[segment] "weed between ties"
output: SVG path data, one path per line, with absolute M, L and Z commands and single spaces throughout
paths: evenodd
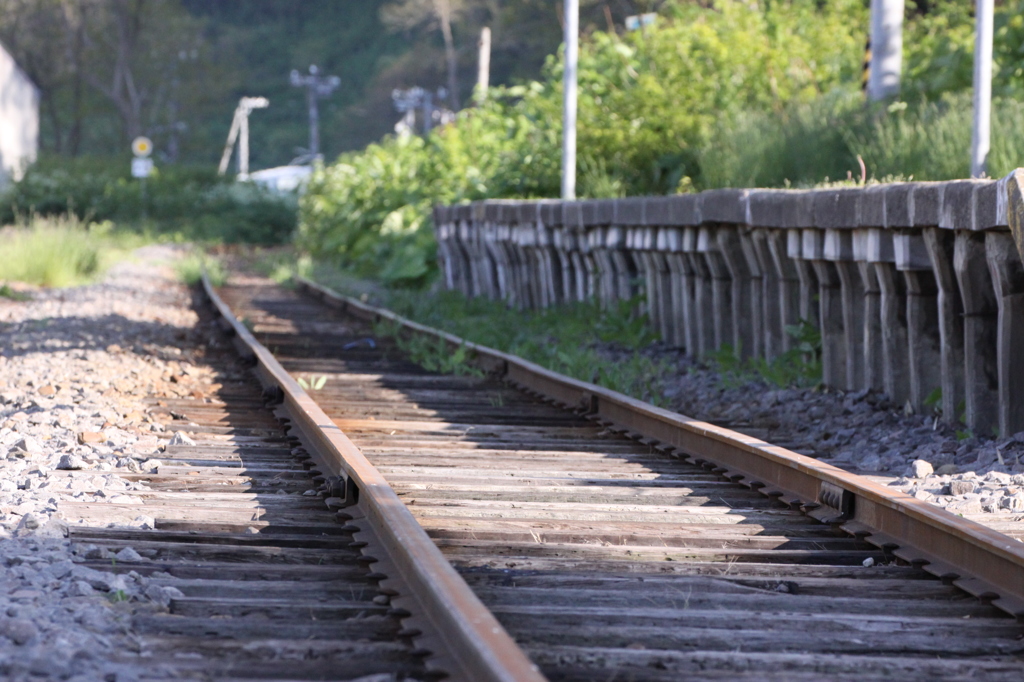
M 391 290 L 386 296 L 383 305 L 410 319 L 454 334 L 469 341 L 518 356 L 574 378 L 594 383 L 658 405 L 666 404 L 661 389 L 662 378 L 673 373 L 672 363 L 666 358 L 653 358 L 640 352 L 658 341 L 657 334 L 651 330 L 646 314 L 637 312 L 642 305 L 639 297 L 618 302 L 609 309 L 602 309 L 598 303 L 575 303 L 542 310 L 515 310 L 502 302 L 479 298 L 467 298 L 458 292 L 444 291 L 429 294 L 413 291 Z M 374 330 L 379 335 L 395 338 L 399 349 L 430 371 L 474 375 L 482 374 L 473 364 L 470 350 L 463 346 L 452 350 L 443 340 L 402 334 L 395 323 L 381 321 Z

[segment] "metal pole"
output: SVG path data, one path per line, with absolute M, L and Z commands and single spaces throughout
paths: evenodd
M 423 115 L 424 119 L 423 126 L 424 136 L 428 136 L 432 129 L 434 108 L 433 103 L 433 93 L 428 90 L 424 92 L 423 99 Z
M 971 177 L 981 177 L 987 173 L 987 159 L 990 148 L 992 54 L 993 46 L 993 0 L 976 0 L 976 39 L 974 69 L 974 113 L 971 154 Z
M 240 123 L 239 122 L 240 111 L 241 107 L 237 107 L 235 112 L 227 141 L 224 149 L 222 155 L 218 170 L 218 175 L 224 175 L 227 170 L 234 145 L 238 135 Z
M 489 27 L 482 27 L 479 45 L 478 74 L 477 87 L 477 102 L 482 104 L 486 99 L 489 86 L 489 75 L 491 48 L 491 32 Z
M 870 100 L 876 101 L 899 95 L 902 64 L 902 29 L 904 13 L 904 0 L 871 0 L 871 54 L 868 84 L 868 96 Z
M 248 177 L 249 165 L 249 142 L 248 109 L 244 108 L 241 112 L 239 139 L 238 174 L 241 179 L 245 179 Z
M 320 143 L 319 136 L 319 121 L 317 97 L 315 86 L 310 86 L 307 88 L 309 109 L 310 131 L 310 154 L 315 159 L 319 154 L 319 147 Z
M 578 37 L 579 7 L 578 0 L 565 0 L 565 62 L 563 86 L 563 132 L 562 177 L 562 200 L 576 199 L 576 144 L 577 98 Z

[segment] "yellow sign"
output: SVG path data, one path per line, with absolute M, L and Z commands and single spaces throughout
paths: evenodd
M 153 148 L 153 144 L 149 138 L 143 136 L 139 136 L 132 141 L 132 150 L 135 156 L 144 158 L 149 156 L 152 152 Z

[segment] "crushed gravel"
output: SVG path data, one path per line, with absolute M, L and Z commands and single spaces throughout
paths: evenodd
M 669 349 L 654 346 L 645 352 L 671 361 L 678 370 L 662 382 L 662 395 L 669 407 L 686 415 L 735 430 L 862 475 L 1019 538 L 1024 538 L 1024 432 L 1000 438 L 987 438 L 945 425 L 936 414 L 914 414 L 905 407 L 893 404 L 885 394 L 874 391 L 845 392 L 820 388 L 779 388 L 752 377 L 717 371 L 713 365 L 694 362 Z
M 140 671 L 117 654 L 138 650 L 130 629 L 131 613 L 166 608 L 174 593 L 133 572 L 123 575 L 98 571 L 76 563 L 85 559 L 132 560 L 139 556 L 131 547 L 114 556 L 102 548 L 82 544 L 75 555 L 66 536 L 70 525 L 152 527 L 155 520 L 138 512 L 145 484 L 125 480 L 117 474 L 156 471 L 160 466 L 159 453 L 170 437 L 156 399 L 199 391 L 213 380 L 194 354 L 204 338 L 187 289 L 178 283 L 169 265 L 179 252 L 171 246 L 152 246 L 138 250 L 132 259 L 115 266 L 101 283 L 69 289 L 27 290 L 29 301 L 0 298 L 0 678 L 9 679 L 133 680 Z

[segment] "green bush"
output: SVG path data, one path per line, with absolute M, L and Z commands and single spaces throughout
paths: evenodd
M 70 213 L 84 220 L 112 221 L 159 234 L 179 234 L 186 238 L 210 241 L 271 244 L 286 242 L 294 234 L 297 218 L 297 198 L 293 195 L 280 195 L 251 183 L 237 183 L 230 178 L 218 177 L 213 169 L 173 166 L 159 169 L 143 183 L 131 177 L 129 160 L 85 159 L 43 159 L 29 168 L 23 179 L 9 188 L 0 198 L 0 223 L 8 224 L 25 215 L 62 215 Z
M 690 3 L 670 3 L 655 26 L 622 36 L 599 32 L 582 41 L 579 73 L 579 196 L 667 193 L 681 187 L 704 186 L 701 158 L 716 121 L 748 111 L 779 111 L 789 102 L 810 100 L 857 76 L 863 41 L 850 27 L 867 21 L 860 0 L 837 0 L 825 4 L 804 0 L 755 5 L 735 0 L 724 0 L 709 8 Z M 401 285 L 419 285 L 429 280 L 434 268 L 434 248 L 429 215 L 432 205 L 495 197 L 557 197 L 560 183 L 561 64 L 557 56 L 550 57 L 543 81 L 514 87 L 492 89 L 486 104 L 460 113 L 455 123 L 435 131 L 427 139 L 390 137 L 362 152 L 342 155 L 336 163 L 317 172 L 300 204 L 299 245 L 314 254 L 354 268 L 358 274 Z

